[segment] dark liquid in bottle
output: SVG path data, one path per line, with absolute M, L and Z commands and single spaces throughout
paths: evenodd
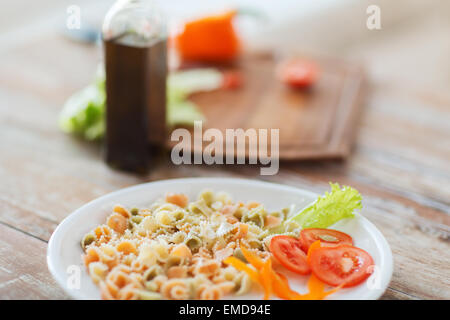
M 148 170 L 152 147 L 162 145 L 166 138 L 165 124 L 166 96 L 166 76 L 167 72 L 166 53 L 166 40 L 159 40 L 148 46 L 132 46 L 123 44 L 116 40 L 104 41 L 105 51 L 106 93 L 106 135 L 105 144 L 106 160 L 111 166 L 125 170 L 137 172 L 144 172 Z

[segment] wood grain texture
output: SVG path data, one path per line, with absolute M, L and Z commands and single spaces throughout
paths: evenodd
M 271 54 L 248 54 L 242 58 L 236 70 L 242 73 L 243 87 L 233 90 L 221 90 L 195 94 L 191 97 L 205 116 L 204 130 L 210 128 L 219 129 L 226 138 L 225 129 L 257 129 L 279 129 L 279 156 L 281 160 L 344 158 L 349 154 L 354 141 L 354 134 L 357 128 L 356 123 L 363 101 L 365 90 L 365 74 L 359 66 L 334 59 L 323 59 L 315 58 L 320 69 L 319 81 L 309 90 L 295 90 L 288 88 L 275 77 L 277 61 Z M 244 151 L 236 149 L 233 153 L 236 157 L 249 157 L 249 154 L 257 154 L 258 146 L 250 145 L 247 140 Z M 196 148 L 192 141 L 183 141 L 184 150 L 200 153 L 208 144 Z M 277 141 L 271 141 L 269 131 L 268 150 L 270 155 L 271 146 Z M 224 141 L 222 158 L 226 156 L 226 145 L 229 141 Z M 169 141 L 169 147 L 179 143 Z
M 67 297 L 59 287 L 55 283 L 46 267 L 46 243 L 40 240 L 4 225 L 0 224 L 0 299 L 63 299 Z
M 68 95 L 84 86 L 91 80 L 100 56 L 98 48 L 71 43 L 55 32 L 33 37 L 29 44 L 2 50 L 0 64 L 0 299 L 63 299 L 67 298 L 51 278 L 45 262 L 46 242 L 58 223 L 79 206 L 108 192 L 138 183 L 163 179 L 198 176 L 243 177 L 280 183 L 323 193 L 331 180 L 353 186 L 363 193 L 365 213 L 387 238 L 394 255 L 394 275 L 382 299 L 450 299 L 450 127 L 450 96 L 448 92 L 448 51 L 444 46 L 433 47 L 433 43 L 449 38 L 450 25 L 446 22 L 437 24 L 431 19 L 414 22 L 415 27 L 393 30 L 347 49 L 352 57 L 365 63 L 370 81 L 364 109 L 359 120 L 355 146 L 347 161 L 313 161 L 282 163 L 279 174 L 272 176 L 260 176 L 258 166 L 174 166 L 166 154 L 155 160 L 154 169 L 146 176 L 137 176 L 111 170 L 103 163 L 101 146 L 83 142 L 60 133 L 56 125 L 59 110 Z M 423 80 L 416 77 L 418 70 L 427 75 Z M 248 103 L 252 98 L 244 95 L 239 98 Z

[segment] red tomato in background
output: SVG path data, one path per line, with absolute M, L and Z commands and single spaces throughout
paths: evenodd
M 278 66 L 277 71 L 277 75 L 280 80 L 287 85 L 294 88 L 304 88 L 312 86 L 317 80 L 319 72 L 319 68 L 315 62 L 303 59 L 295 58 L 283 62 Z
M 372 258 L 365 250 L 348 245 L 342 245 L 337 247 L 322 247 L 312 251 L 310 255 L 310 264 L 312 272 L 322 281 L 331 286 L 338 286 L 342 284 L 345 287 L 350 287 L 358 285 L 370 276 L 369 266 L 375 265 Z
M 311 244 L 318 240 L 320 240 L 322 247 L 326 247 L 342 245 L 342 244 L 353 245 L 353 241 L 352 237 L 345 233 L 335 230 L 330 229 L 314 228 L 310 228 L 301 230 L 299 239 L 301 243 L 303 252 L 307 253 L 309 248 Z
M 226 89 L 237 89 L 242 87 L 243 83 L 243 77 L 241 72 L 239 71 L 234 70 L 230 70 L 228 71 L 224 71 L 223 74 L 223 88 Z
M 310 273 L 310 268 L 307 261 L 307 257 L 305 253 L 301 250 L 301 244 L 299 240 L 289 236 L 285 236 L 276 236 L 272 238 L 270 244 L 269 248 L 274 257 L 286 268 L 296 273 L 302 274 L 306 274 Z

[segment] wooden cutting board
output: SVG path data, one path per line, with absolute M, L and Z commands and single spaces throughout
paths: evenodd
M 364 73 L 360 67 L 340 61 L 321 59 L 314 59 L 318 62 L 321 71 L 319 79 L 315 86 L 309 90 L 294 90 L 287 87 L 278 81 L 275 76 L 276 60 L 270 55 L 264 54 L 258 55 L 252 54 L 243 58 L 239 64 L 238 69 L 242 71 L 244 82 L 242 88 L 234 90 L 220 90 L 213 92 L 199 93 L 192 96 L 192 100 L 197 104 L 206 117 L 206 121 L 203 125 L 203 131 L 209 128 L 219 129 L 225 137 L 225 130 L 240 128 L 246 130 L 250 128 L 259 129 L 279 129 L 279 155 L 281 160 L 317 159 L 322 158 L 344 158 L 350 153 L 354 135 L 357 124 L 358 112 L 363 101 Z M 184 150 L 191 150 L 191 145 L 195 152 L 201 152 L 201 148 L 193 147 L 193 143 L 187 143 Z M 245 151 L 245 157 L 249 153 L 248 144 Z M 177 143 L 169 142 L 170 147 Z M 203 148 L 208 144 L 204 141 Z

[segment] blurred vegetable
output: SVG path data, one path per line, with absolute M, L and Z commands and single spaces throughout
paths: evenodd
M 239 53 L 240 49 L 240 42 L 233 25 L 233 20 L 237 12 L 236 10 L 231 10 L 221 14 L 206 17 L 191 21 L 185 24 L 184 29 L 181 33 L 176 36 L 175 42 L 182 60 L 189 61 L 216 62 L 226 62 L 235 59 Z
M 96 140 L 102 137 L 104 133 L 105 125 L 104 119 L 105 113 L 105 103 L 106 97 L 104 84 L 104 80 L 101 75 L 97 75 L 94 83 L 71 96 L 65 103 L 59 119 L 59 125 L 62 130 L 67 133 L 71 133 L 81 137 L 87 140 Z
M 169 75 L 168 82 L 168 86 L 169 90 L 177 90 L 182 92 L 186 95 L 201 91 L 210 91 L 215 90 L 221 87 L 223 82 L 223 76 L 221 72 L 213 68 L 205 68 L 201 69 L 192 69 L 184 71 L 180 71 L 174 72 Z
M 60 115 L 59 122 L 59 126 L 64 132 L 73 134 L 87 140 L 97 140 L 103 137 L 105 129 L 105 104 L 106 100 L 105 87 L 105 76 L 102 68 L 99 68 L 94 83 L 71 96 L 66 102 Z M 210 91 L 218 89 L 222 87 L 223 79 L 223 74 L 215 69 L 196 69 L 185 71 L 180 71 L 170 74 L 168 78 L 167 99 L 167 122 L 169 126 L 184 125 L 193 125 L 194 121 L 200 120 L 204 120 L 202 113 L 198 110 L 196 105 L 192 102 L 187 100 L 190 94 L 201 91 Z
M 294 88 L 302 88 L 309 87 L 315 84 L 317 80 L 319 71 L 317 66 L 315 62 L 297 58 L 282 62 L 277 69 L 277 75 L 280 80 L 287 85 Z
M 223 74 L 223 82 L 222 87 L 225 89 L 238 89 L 242 87 L 243 83 L 243 79 L 242 72 L 235 70 L 231 70 L 229 71 L 225 71 Z

